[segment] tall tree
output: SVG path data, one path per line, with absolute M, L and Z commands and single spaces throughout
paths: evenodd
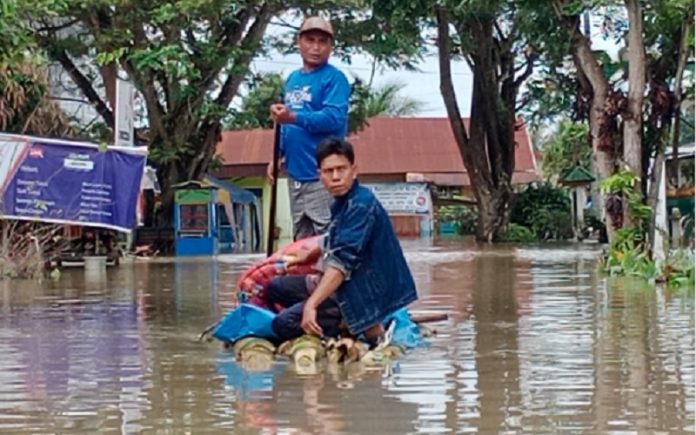
M 61 19 L 44 19 L 36 24 L 41 45 L 52 59 L 62 65 L 82 92 L 112 128 L 114 120 L 112 99 L 114 79 L 121 69 L 143 97 L 147 113 L 151 158 L 157 163 L 166 211 L 173 202 L 173 185 L 181 181 L 201 178 L 211 162 L 220 132 L 220 123 L 247 72 L 250 61 L 263 47 L 262 42 L 268 23 L 281 6 L 279 2 L 256 0 L 232 3 L 221 0 L 158 0 L 138 1 L 103 0 L 66 2 L 61 12 Z M 100 92 L 91 76 L 95 70 L 101 74 L 107 92 Z
M 46 76 L 43 59 L 35 53 L 36 44 L 32 36 L 33 30 L 29 24 L 29 17 L 38 14 L 53 16 L 56 2 L 49 0 L 7 0 L 2 3 L 0 18 L 0 130 L 14 133 L 66 137 L 76 137 L 76 132 L 65 113 L 49 97 L 49 83 Z
M 598 178 L 608 178 L 625 164 L 640 180 L 639 188 L 645 202 L 654 209 L 665 147 L 668 142 L 673 125 L 678 129 L 682 97 L 681 86 L 683 72 L 689 52 L 693 50 L 693 37 L 688 37 L 693 21 L 693 3 L 680 0 L 661 0 L 650 2 L 631 0 L 584 3 L 570 0 L 553 0 L 553 9 L 566 32 L 570 41 L 569 54 L 576 67 L 576 79 L 579 86 L 578 101 L 590 101 L 587 113 Z M 605 53 L 593 49 L 591 39 L 581 26 L 583 18 L 594 16 L 603 11 L 607 11 L 604 25 L 613 33 L 616 43 L 623 47 L 619 61 L 614 63 Z M 626 202 L 616 196 L 608 198 L 606 205 L 609 235 L 611 240 L 616 229 L 635 226 L 626 210 Z M 648 179 L 653 180 L 651 192 L 647 191 Z M 655 163 L 651 172 L 649 163 L 654 159 Z M 608 15 L 618 17 L 611 20 Z
M 387 34 L 377 42 L 363 38 L 366 33 L 375 34 L 381 24 L 370 16 L 362 0 L 331 1 L 317 0 L 246 0 L 242 2 L 219 0 L 73 0 L 39 0 L 53 4 L 59 16 L 35 20 L 31 24 L 42 47 L 51 59 L 60 64 L 107 124 L 113 128 L 114 120 L 113 107 L 115 78 L 120 75 L 132 81 L 142 97 L 147 114 L 147 129 L 150 145 L 150 158 L 157 163 L 165 210 L 169 210 L 174 196 L 171 186 L 178 182 L 202 177 L 212 161 L 222 122 L 247 75 L 251 59 L 265 53 L 292 50 L 297 29 L 292 23 L 301 21 L 302 16 L 319 12 L 330 15 L 336 25 L 337 55 L 347 59 L 360 49 L 369 50 L 380 61 L 390 66 L 407 65 L 419 47 L 397 46 L 393 37 Z M 286 34 L 265 35 L 272 18 L 282 16 L 275 24 L 290 29 Z M 171 212 L 163 215 L 170 219 Z
M 498 239 L 510 216 L 510 202 L 513 195 L 511 184 L 515 160 L 515 131 L 521 126 L 516 114 L 519 108 L 522 85 L 533 72 L 536 54 L 531 43 L 526 37 L 525 29 L 534 22 L 534 11 L 523 8 L 521 2 L 472 0 L 461 1 L 435 0 L 406 1 L 372 1 L 374 15 L 389 25 L 389 31 L 400 36 L 404 44 L 426 44 L 434 34 L 439 58 L 441 92 L 451 126 L 478 205 L 478 218 L 477 239 L 490 242 Z M 470 126 L 464 125 L 452 80 L 451 61 L 464 58 L 473 72 L 473 90 Z M 417 29 L 409 29 L 415 23 Z
M 479 217 L 477 233 L 478 239 L 490 242 L 496 239 L 509 220 L 512 191 L 511 185 L 515 160 L 515 130 L 520 127 L 516 115 L 520 87 L 533 71 L 534 57 L 525 50 L 529 47 L 520 32 L 520 23 L 524 22 L 515 5 L 509 2 L 487 2 L 471 1 L 457 5 L 453 3 L 448 7 L 436 6 L 437 35 L 440 70 L 440 86 L 450 122 L 472 185 L 478 205 Z M 453 54 L 463 55 L 473 72 L 473 90 L 470 127 L 467 131 L 462 120 L 451 78 L 451 58 Z

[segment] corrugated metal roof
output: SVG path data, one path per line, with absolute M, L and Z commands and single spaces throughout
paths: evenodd
M 377 117 L 369 120 L 369 125 L 362 131 L 350 136 L 349 140 L 355 147 L 357 164 L 361 174 L 404 174 L 408 173 L 439 174 L 455 185 L 468 185 L 468 178 L 455 140 L 447 118 L 397 118 Z M 222 140 L 217 146 L 217 151 L 223 160 L 224 166 L 249 165 L 269 162 L 272 157 L 273 131 L 256 129 L 243 131 L 226 131 L 222 133 Z M 522 183 L 539 179 L 535 156 L 525 127 L 516 132 L 515 138 L 517 143 L 515 177 L 513 182 Z

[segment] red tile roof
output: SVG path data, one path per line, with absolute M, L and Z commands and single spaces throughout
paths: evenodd
M 423 179 L 443 185 L 468 185 L 469 181 L 455 140 L 447 118 L 397 118 L 377 117 L 369 120 L 369 125 L 362 131 L 350 136 L 349 141 L 354 145 L 359 172 L 364 175 L 381 174 L 423 174 Z M 255 165 L 267 163 L 272 157 L 273 130 L 226 131 L 222 133 L 222 139 L 217 146 L 217 152 L 222 157 L 224 166 Z M 536 160 L 526 128 L 516 131 L 515 137 L 517 144 L 515 173 L 513 179 L 513 183 L 525 183 L 539 179 Z

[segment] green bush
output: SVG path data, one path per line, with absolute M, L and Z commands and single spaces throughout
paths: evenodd
M 444 206 L 439 209 L 439 220 L 442 222 L 450 222 L 454 224 L 457 234 L 462 235 L 468 235 L 475 234 L 478 221 L 478 214 L 476 208 L 471 206 L 465 206 L 456 205 L 452 206 Z
M 589 229 L 591 228 L 593 232 L 599 230 L 601 234 L 602 232 L 606 233 L 606 226 L 599 218 L 595 210 L 591 208 L 585 210 L 584 213 L 583 232 L 585 237 L 590 237 Z
M 529 243 L 533 242 L 537 240 L 535 236 L 529 228 L 513 223 L 509 223 L 502 237 L 503 240 L 509 242 L 525 243 Z
M 555 187 L 547 183 L 533 183 L 528 185 L 516 195 L 511 215 L 511 223 L 528 228 L 535 237 L 542 240 L 571 238 L 573 234 L 571 208 L 571 203 L 568 190 Z
M 696 285 L 695 272 L 695 264 L 694 251 L 687 249 L 682 249 L 671 252 L 664 264 L 662 270 L 664 278 L 669 286 L 678 289 L 685 289 L 693 292 Z

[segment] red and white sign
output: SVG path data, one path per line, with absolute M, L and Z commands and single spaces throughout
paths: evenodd
M 388 213 L 393 214 L 430 214 L 432 207 L 431 195 L 427 183 L 376 183 L 372 184 L 364 184 L 367 188 L 371 189 Z

